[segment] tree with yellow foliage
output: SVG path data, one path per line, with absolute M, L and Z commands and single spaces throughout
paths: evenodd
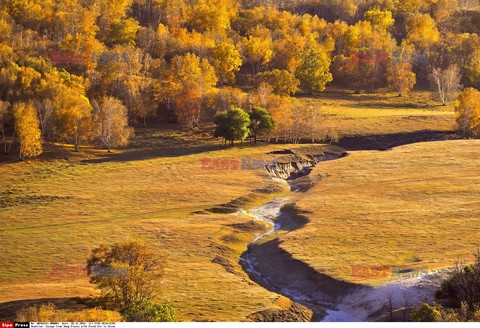
M 275 142 L 278 142 L 280 137 L 281 137 L 283 133 L 284 141 L 287 141 L 288 132 L 290 127 L 292 123 L 292 98 L 288 97 L 284 97 L 277 95 L 273 94 L 268 97 L 267 104 L 266 108 L 272 118 L 276 123 L 275 130 L 271 132 L 275 135 Z M 271 134 L 267 134 L 267 142 L 271 141 L 270 140 Z
M 22 102 L 14 104 L 13 108 L 13 112 L 15 119 L 16 130 L 20 144 L 19 151 L 20 160 L 31 157 L 36 157 L 42 153 L 41 134 L 39 126 L 39 121 L 37 117 L 35 109 L 33 105 Z
M 84 140 L 88 140 L 92 131 L 92 125 L 91 106 L 90 102 L 86 96 L 78 92 L 78 89 L 63 86 L 59 86 L 58 92 L 55 98 L 55 102 L 56 106 L 55 110 L 55 114 L 57 122 L 57 131 L 62 141 L 70 141 L 74 144 L 75 152 L 79 150 L 78 145 Z
M 404 96 L 412 89 L 416 82 L 416 74 L 412 70 L 412 64 L 408 62 L 404 62 L 400 63 L 395 61 L 389 61 L 386 66 L 386 75 L 387 81 L 390 87 L 397 91 L 400 97 Z M 413 53 L 414 51 L 413 47 L 404 42 L 401 47 L 397 47 L 397 52 L 404 53 Z
M 246 37 L 244 37 L 242 42 L 243 48 L 243 54 L 246 58 L 246 62 L 250 63 L 252 67 L 252 72 L 254 75 L 259 72 L 262 66 L 268 64 L 271 60 L 273 56 L 273 49 L 272 39 L 270 33 L 268 29 L 257 29 L 255 35 L 251 34 Z
M 130 307 L 137 299 L 154 299 L 159 293 L 161 280 L 163 276 L 165 264 L 164 259 L 155 252 L 144 242 L 140 240 L 130 240 L 116 243 L 112 245 L 101 245 L 91 251 L 91 255 L 87 260 L 88 272 L 90 276 L 90 283 L 95 284 L 97 289 L 101 289 L 107 299 L 112 299 L 117 308 Z M 91 275 L 96 267 L 127 267 L 127 273 L 126 277 L 121 277 L 110 275 Z
M 457 0 L 430 0 L 433 2 L 432 7 L 432 15 L 435 20 L 437 23 L 442 22 L 447 19 L 459 9 L 458 2 Z
M 402 97 L 404 96 L 412 89 L 416 82 L 416 74 L 412 70 L 412 65 L 409 63 L 403 63 L 387 62 L 387 81 L 390 87 L 394 88 L 396 92 L 398 92 L 399 96 Z
M 126 107 L 121 102 L 121 101 L 113 97 L 104 97 L 100 105 L 95 101 L 92 102 L 95 110 L 96 118 L 96 128 L 97 135 L 109 152 L 111 152 L 111 147 L 121 146 L 125 145 L 133 134 L 133 128 L 128 127 Z
M 233 83 L 235 80 L 235 74 L 240 68 L 242 64 L 242 60 L 241 56 L 239 52 L 233 44 L 225 42 L 222 42 L 213 49 L 212 54 L 213 59 L 212 63 L 215 68 L 219 78 L 220 83 Z
M 296 93 L 297 90 L 300 83 L 293 74 L 286 70 L 282 70 L 274 69 L 275 70 L 262 72 L 257 74 L 254 81 L 257 88 L 263 83 L 267 83 L 273 87 L 273 93 L 283 96 L 289 96 Z
M 472 137 L 480 137 L 480 92 L 473 88 L 467 88 L 460 93 L 455 102 L 455 115 L 458 126 L 462 132 L 463 138 Z
M 364 14 L 364 20 L 369 21 L 374 29 L 382 33 L 385 33 L 389 31 L 393 25 L 395 21 L 392 16 L 392 13 L 389 11 L 382 11 L 379 9 L 371 9 Z
M 181 123 L 186 125 L 191 129 L 199 125 L 201 116 L 201 102 L 215 86 L 218 80 L 215 71 L 206 58 L 200 59 L 196 54 L 188 53 L 184 56 L 177 56 L 173 58 L 169 72 L 165 80 L 160 83 L 169 86 L 170 98 L 175 100 L 175 112 Z M 161 97 L 162 88 L 157 86 L 157 97 Z
M 39 306 L 35 305 L 21 310 L 16 314 L 16 320 L 23 322 L 31 321 L 38 322 L 119 322 L 124 320 L 120 313 L 115 311 L 104 310 L 99 308 L 92 308 L 74 312 L 68 312 L 65 310 L 57 309 L 55 305 L 51 303 L 47 303 Z
M 405 25 L 406 25 L 407 35 L 409 42 L 415 45 L 417 49 L 426 49 L 430 47 L 439 41 L 440 35 L 435 22 L 430 15 L 417 13 L 415 14 L 411 14 L 407 17 Z
M 230 19 L 236 16 L 238 9 L 238 3 L 233 0 L 194 0 L 191 7 L 189 8 L 187 16 L 188 18 L 188 25 L 193 28 L 201 32 L 208 31 L 221 31 L 230 28 Z

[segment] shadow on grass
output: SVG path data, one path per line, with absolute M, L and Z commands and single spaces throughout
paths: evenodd
M 334 144 L 348 151 L 357 150 L 387 150 L 399 146 L 419 142 L 459 139 L 454 131 L 430 131 L 422 130 L 422 131 L 388 134 L 347 136 L 343 137 L 340 141 Z M 189 155 L 222 150 L 229 149 L 229 145 L 225 146 L 218 144 L 204 144 L 202 145 L 196 145 L 181 147 L 150 149 L 132 150 L 119 153 L 105 153 L 98 158 L 82 160 L 82 163 L 128 162 L 126 161 L 146 160 L 161 157 L 177 157 Z M 264 144 L 260 142 L 256 144 L 248 142 L 234 144 L 235 148 L 252 148 Z M 304 139 L 299 143 L 304 144 L 311 144 L 310 140 Z
M 422 109 L 435 110 L 435 107 L 430 104 L 422 104 L 411 102 L 399 102 L 395 103 L 391 102 L 390 103 L 382 102 L 363 102 L 360 104 L 353 104 L 348 107 L 360 108 L 375 109 L 379 108 L 384 109 L 403 109 L 407 108 L 412 109 Z M 355 100 L 357 99 L 353 99 L 351 100 Z
M 333 89 L 329 90 L 326 90 L 322 92 L 313 92 L 311 93 L 303 91 L 304 92 L 297 92 L 295 95 L 296 98 L 305 98 L 318 99 L 327 101 L 336 100 L 341 100 L 361 102 L 372 101 L 378 100 L 379 102 L 383 102 L 387 100 L 395 100 L 401 98 L 396 95 L 389 96 L 379 92 L 379 91 L 372 93 L 366 92 L 356 93 L 351 90 L 346 90 Z M 374 102 L 372 107 L 376 107 L 377 103 Z
M 250 244 L 247 250 L 241 256 L 240 265 L 253 281 L 270 291 L 283 295 L 310 308 L 313 312 L 312 321 L 319 321 L 324 317 L 327 309 L 334 309 L 334 304 L 343 297 L 359 289 L 372 288 L 364 285 L 350 283 L 335 279 L 323 273 L 304 262 L 296 259 L 281 247 L 281 242 L 279 238 L 263 242 Z M 293 205 L 287 205 L 281 208 L 281 214 L 276 222 L 281 225 L 280 230 L 288 232 L 296 230 L 306 225 L 310 221 Z
M 146 160 L 161 157 L 177 157 L 202 153 L 207 152 L 223 150 L 231 148 L 230 146 L 225 146 L 218 144 L 210 144 L 208 145 L 199 145 L 184 147 L 163 148 L 146 150 L 136 150 L 126 151 L 122 153 L 117 153 L 113 152 L 102 155 L 98 158 L 93 159 L 83 160 L 82 163 L 94 163 L 117 162 L 124 162 L 140 160 Z M 246 143 L 241 144 L 235 144 L 234 147 L 240 148 L 254 147 L 254 144 Z
M 436 141 L 457 139 L 459 138 L 454 131 L 428 131 L 422 130 L 422 131 L 388 134 L 357 136 L 345 136 L 338 142 L 334 144 L 348 151 L 359 150 L 388 150 L 398 146 L 420 142 Z

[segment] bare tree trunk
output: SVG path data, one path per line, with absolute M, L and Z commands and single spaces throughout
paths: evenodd
M 393 293 L 391 290 L 387 295 L 388 303 L 390 315 L 390 320 L 393 321 Z
M 404 290 L 403 293 L 404 304 L 405 308 L 404 307 L 403 321 L 406 322 L 408 317 L 409 312 L 410 298 L 407 290 Z
M 78 146 L 79 142 L 78 141 L 78 135 L 75 135 L 74 142 L 74 148 L 75 152 L 78 152 L 79 151 Z
M 4 152 L 7 153 L 6 142 L 6 137 L 3 124 L 1 124 L 0 127 L 2 132 L 2 136 L 3 138 L 2 137 L 4 144 Z
M 311 126 L 312 127 L 311 131 L 312 135 L 311 134 L 312 142 L 313 143 L 315 143 L 315 133 L 317 114 L 317 108 L 315 107 L 311 110 L 313 111 L 312 115 L 312 119 Z
M 7 148 L 7 143 L 6 136 L 2 128 L 2 131 L 4 143 L 4 151 L 7 155 L 10 152 L 16 132 L 16 127 L 14 127 L 14 133 L 12 135 L 10 142 L 9 141 L 8 146 Z
M 22 147 L 23 149 L 22 144 L 23 143 L 20 143 L 19 152 L 19 158 L 22 162 L 24 159 L 24 157 L 22 153 Z

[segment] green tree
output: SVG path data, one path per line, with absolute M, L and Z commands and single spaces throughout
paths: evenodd
M 249 128 L 252 136 L 254 137 L 254 142 L 257 143 L 257 135 L 261 133 L 266 133 L 270 132 L 274 130 L 276 126 L 276 124 L 269 113 L 265 109 L 258 107 L 254 107 L 247 113 L 249 114 L 250 122 Z
M 230 141 L 232 146 L 234 145 L 234 140 L 237 139 L 243 140 L 247 135 L 249 131 L 249 126 L 250 122 L 249 115 L 245 111 L 238 107 L 232 106 L 229 110 L 225 111 L 217 112 L 215 115 L 214 120 L 216 127 L 214 137 L 223 137 L 226 141 Z
M 300 81 L 302 86 L 310 90 L 321 91 L 325 90 L 326 84 L 334 79 L 329 71 L 331 61 L 326 51 L 312 38 L 303 49 L 301 57 L 301 62 L 296 71 L 296 76 Z
M 135 45 L 136 34 L 140 28 L 139 23 L 135 19 L 130 18 L 124 19 L 111 23 L 108 34 L 106 43 L 111 46 L 115 44 Z
M 174 308 L 168 304 L 161 304 L 150 301 L 146 299 L 137 299 L 127 308 L 122 311 L 122 313 L 128 322 L 177 322 L 182 321 L 177 317 L 176 317 Z

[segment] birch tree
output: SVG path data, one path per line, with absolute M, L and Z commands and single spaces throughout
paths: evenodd
M 99 138 L 102 142 L 109 152 L 111 152 L 111 147 L 122 146 L 127 144 L 128 140 L 133 134 L 133 129 L 128 126 L 127 111 L 126 107 L 121 102 L 121 101 L 113 97 L 104 97 L 101 104 L 95 101 L 92 102 L 96 116 L 96 130 Z
M 431 75 L 431 79 L 435 86 L 438 92 L 438 94 L 443 105 L 445 106 L 447 102 L 453 99 L 461 88 L 460 82 L 461 78 L 460 69 L 455 65 L 450 65 L 447 69 L 435 68 L 434 67 Z

